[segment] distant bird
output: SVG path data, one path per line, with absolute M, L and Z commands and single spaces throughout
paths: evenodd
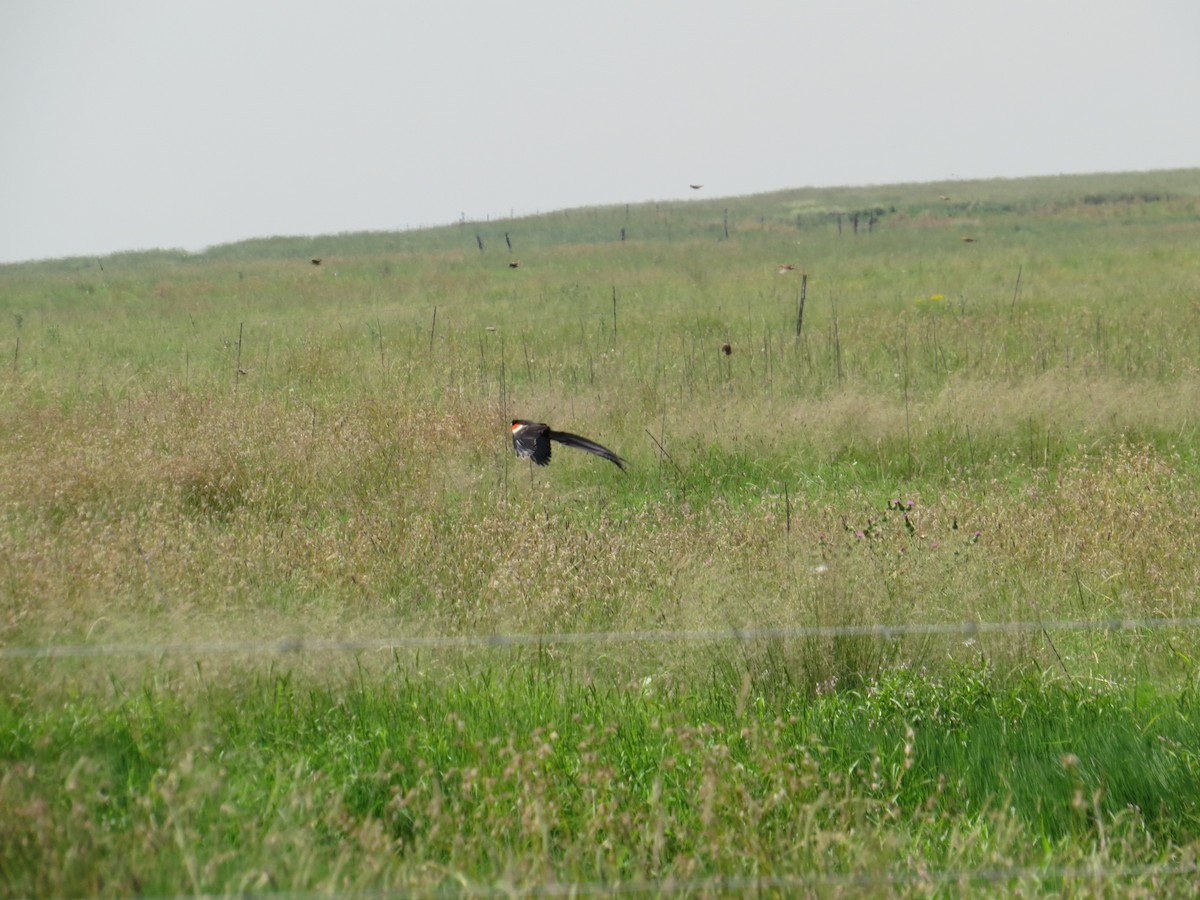
M 792 264 L 788 264 L 780 264 L 778 268 L 778 274 L 786 274 L 790 272 L 795 270 L 796 266 Z
M 964 236 L 960 238 L 962 241 L 967 243 L 976 242 L 976 238 L 967 236 Z
M 941 194 L 939 194 L 939 199 L 943 201 L 948 201 L 951 199 L 949 195 Z
M 624 470 L 626 462 L 612 451 L 593 441 L 575 434 L 553 430 L 543 423 L 514 419 L 512 423 L 512 436 L 514 452 L 519 458 L 529 458 L 538 465 L 545 466 L 551 462 L 551 440 L 556 442 L 592 453 L 608 460 Z
M 693 183 L 688 185 L 690 186 L 689 187 L 694 190 L 698 190 L 702 188 L 704 186 L 701 184 L 697 184 Z
M 508 268 L 515 269 L 520 267 L 520 262 L 516 260 L 508 262 Z
M 322 262 L 322 258 L 312 258 L 310 263 L 314 266 L 319 266 Z
M 724 343 L 721 347 L 721 351 L 724 355 L 729 356 L 732 354 L 732 346 L 728 343 Z

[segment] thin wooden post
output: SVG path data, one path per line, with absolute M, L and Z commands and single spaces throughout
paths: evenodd
M 612 340 L 615 348 L 617 337 L 617 294 L 615 286 L 614 284 L 612 287 L 612 317 L 613 321 L 612 330 Z
M 803 316 L 806 298 L 806 293 L 807 277 L 806 273 L 802 273 L 801 280 L 798 303 L 798 308 L 795 333 L 797 338 L 801 337 Z
M 241 365 L 241 360 L 243 341 L 243 333 L 244 323 L 239 323 L 239 334 L 236 352 L 235 375 L 235 393 L 243 372 Z

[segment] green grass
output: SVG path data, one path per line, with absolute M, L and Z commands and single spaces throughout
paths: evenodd
M 190 254 L 161 251 L 0 267 L 0 647 L 137 644 L 613 631 L 678 631 L 1199 616 L 1200 272 L 1196 265 L 1200 171 L 792 191 L 741 198 L 600 208 L 408 233 L 262 239 Z M 244 658 L 229 654 L 0 661 L 0 881 L 15 895 L 415 890 L 682 881 L 696 894 L 766 889 L 827 891 L 946 893 L 950 882 L 1021 893 L 1188 894 L 1197 844 L 1197 630 L 1148 630 L 564 644 L 523 651 L 481 648 Z M 597 439 L 631 461 L 628 472 L 564 448 L 544 471 L 511 456 L 509 417 L 538 418 Z M 802 335 L 795 335 L 801 271 L 808 276 Z
M 456 888 L 475 881 L 604 883 L 790 875 L 922 877 L 922 873 L 1082 863 L 1117 868 L 1177 859 L 1200 823 L 1200 710 L 1194 690 L 1169 698 L 1148 690 L 1091 690 L 1022 677 L 1008 682 L 983 667 L 962 670 L 944 682 L 906 671 L 855 688 L 799 697 L 729 670 L 697 685 L 633 690 L 550 674 L 537 659 L 515 659 L 510 667 L 486 665 L 447 684 L 407 665 L 395 665 L 387 679 L 361 669 L 320 683 L 274 672 L 244 673 L 218 681 L 159 667 L 138 685 L 78 691 L 51 705 L 27 692 L 9 695 L 3 752 L 18 762 L 2 782 L 4 880 L 15 894 L 228 892 L 305 883 L 316 889 Z

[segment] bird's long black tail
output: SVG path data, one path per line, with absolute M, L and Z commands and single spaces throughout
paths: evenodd
M 592 453 L 610 461 L 623 470 L 625 469 L 625 461 L 615 453 L 607 448 L 591 440 L 575 434 L 547 429 L 546 435 L 549 439 L 565 445 Z

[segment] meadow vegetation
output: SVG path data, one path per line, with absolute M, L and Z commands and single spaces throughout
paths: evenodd
M 161 251 L 0 266 L 0 893 L 121 896 L 262 891 L 594 891 L 926 894 L 973 888 L 1022 893 L 1194 895 L 1200 834 L 1200 644 L 1195 627 L 1057 630 L 1057 622 L 1200 617 L 1200 170 L 793 191 L 747 197 L 582 209 L 412 232 L 260 239 L 189 254 Z M 662 640 L 323 652 L 262 651 L 325 639 L 649 632 Z M 564 447 L 545 470 L 512 457 L 507 421 L 517 415 L 596 438 L 630 461 L 628 472 Z M 837 635 L 813 627 L 1046 622 L 1046 629 L 956 634 Z M 713 632 L 778 629 L 753 640 L 716 639 Z

